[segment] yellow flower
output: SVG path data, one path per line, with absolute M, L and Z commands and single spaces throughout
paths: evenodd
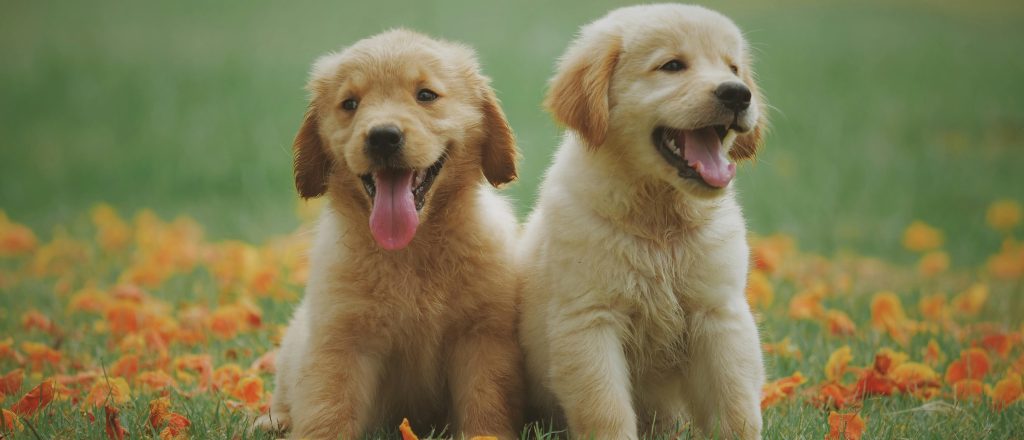
M 988 298 L 989 293 L 989 289 L 987 285 L 982 283 L 976 283 L 960 294 L 953 298 L 952 304 L 955 310 L 969 316 L 974 316 L 978 314 Z
M 748 302 L 751 307 L 759 306 L 766 307 L 772 304 L 774 296 L 774 288 L 766 275 L 761 270 L 755 269 L 750 272 L 748 282 L 746 289 L 746 295 Z
M 847 366 L 853 358 L 851 348 L 845 344 L 831 354 L 826 364 L 825 369 L 826 378 L 831 381 L 838 381 L 843 375 L 846 372 Z
M 936 276 L 947 271 L 950 265 L 950 259 L 948 254 L 943 251 L 932 251 L 922 256 L 918 264 L 918 271 L 922 276 L 927 278 Z
M 989 207 L 986 214 L 986 220 L 989 226 L 996 230 L 1004 233 L 1010 231 L 1019 224 L 1024 216 L 1020 203 L 1013 200 L 1004 199 L 993 202 Z
M 907 249 L 916 252 L 923 252 L 936 249 L 942 246 L 944 240 L 942 232 L 935 228 L 921 221 L 913 221 L 904 232 L 903 241 L 903 246 Z

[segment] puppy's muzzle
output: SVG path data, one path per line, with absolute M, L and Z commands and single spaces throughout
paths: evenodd
M 749 108 L 751 102 L 752 94 L 749 88 L 743 84 L 738 82 L 726 82 L 721 84 L 715 89 L 714 93 L 721 105 L 736 113 L 741 112 Z
M 391 124 L 383 124 L 371 128 L 367 134 L 364 146 L 367 156 L 381 163 L 385 163 L 401 149 L 404 144 L 404 135 L 401 129 L 395 125 Z

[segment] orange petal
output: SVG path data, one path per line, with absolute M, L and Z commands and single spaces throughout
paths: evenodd
M 1004 409 L 1024 396 L 1024 384 L 1021 375 L 1012 372 L 1007 374 L 1005 378 L 999 381 L 992 390 L 991 396 L 993 405 L 998 411 Z
M 16 403 L 10 408 L 13 412 L 23 417 L 30 417 L 50 403 L 55 396 L 55 388 L 53 380 L 46 380 L 35 387 L 26 394 Z
M 106 404 L 105 409 L 105 431 L 108 439 L 113 440 L 123 440 L 128 435 L 128 431 L 121 425 L 119 415 L 119 410 L 116 408 Z
M 988 355 L 984 350 L 976 348 L 971 348 L 961 352 L 961 357 L 949 365 L 945 374 L 945 379 L 947 383 L 953 384 L 965 379 L 969 379 L 980 380 L 986 375 L 990 368 L 990 361 Z
M 18 416 L 13 412 L 6 409 L 2 409 L 0 416 L 0 426 L 2 426 L 4 432 L 15 432 L 19 431 L 23 428 L 21 423 L 18 419 Z
M 415 433 L 413 431 L 409 424 L 408 419 L 404 418 L 399 427 L 400 432 L 402 436 L 402 440 L 419 440 Z
M 0 380 L 0 400 L 2 400 L 2 396 L 13 394 L 20 390 L 24 378 L 24 374 L 23 370 L 19 368 L 11 371 L 5 375 Z
M 830 413 L 828 418 L 829 430 L 825 437 L 826 440 L 859 440 L 862 436 L 866 427 L 866 423 L 858 413 L 838 413 L 834 411 Z

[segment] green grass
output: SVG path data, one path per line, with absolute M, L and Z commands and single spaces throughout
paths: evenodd
M 539 106 L 555 61 L 578 27 L 620 4 L 612 1 L 537 2 L 278 2 L 258 1 L 137 3 L 103 0 L 56 5 L 23 1 L 6 2 L 0 24 L 0 208 L 47 239 L 56 225 L 87 234 L 87 209 L 98 201 L 109 202 L 126 214 L 149 207 L 168 219 L 181 213 L 197 218 L 212 239 L 241 239 L 258 243 L 296 228 L 290 145 L 305 107 L 304 81 L 314 57 L 390 27 L 405 26 L 477 47 L 486 74 L 492 77 L 523 151 L 520 182 L 508 190 L 522 216 L 529 212 L 537 187 L 557 143 L 559 131 Z M 751 231 L 763 234 L 782 232 L 796 237 L 802 248 L 831 256 L 853 251 L 908 264 L 915 258 L 899 246 L 902 230 L 917 218 L 944 229 L 954 267 L 975 267 L 999 247 L 1000 236 L 984 227 L 984 209 L 997 198 L 1024 200 L 1024 3 L 993 1 L 820 2 L 788 0 L 778 3 L 708 2 L 737 21 L 755 48 L 760 83 L 773 107 L 771 136 L 756 163 L 741 166 L 737 184 Z M 868 438 L 1021 438 L 1024 418 L 1020 409 L 998 413 L 969 405 L 946 411 L 906 411 L 916 405 L 896 398 L 867 401 Z M 786 320 L 783 310 L 793 287 L 783 287 L 764 329 L 766 341 L 789 336 L 806 353 L 804 361 L 774 360 L 768 370 L 776 378 L 802 368 L 814 384 L 837 341 L 823 337 L 817 325 Z M 53 294 L 54 280 L 41 280 L 0 289 L 0 331 L 17 339 L 45 340 L 20 330 L 19 315 L 33 306 L 60 320 L 64 316 L 62 300 Z M 796 402 L 766 412 L 766 438 L 822 438 L 827 414 Z M 194 438 L 231 438 L 243 425 L 240 415 L 224 411 L 215 397 L 174 398 L 189 413 Z M 35 423 L 42 438 L 100 438 L 103 426 L 63 415 L 76 413 L 69 407 Z M 179 301 L 218 302 L 208 274 L 198 273 L 175 278 L 153 294 Z M 1019 329 L 1022 293 L 1018 285 L 996 288 L 985 318 Z M 237 362 L 244 364 L 268 346 L 272 327 L 239 339 L 206 346 L 219 365 L 230 347 L 252 350 Z M 99 338 L 86 336 L 66 343 L 98 360 L 110 355 Z M 285 323 L 292 304 L 269 301 L 261 303 L 269 323 Z M 868 317 L 866 295 L 838 304 L 862 326 Z M 935 286 L 907 285 L 900 291 L 908 308 Z M 122 413 L 134 425 L 145 417 L 147 399 L 140 397 Z M 851 342 L 860 356 L 867 356 L 885 340 L 866 338 Z M 116 278 L 115 266 L 105 266 L 94 275 L 108 284 Z M 86 327 L 92 320 L 68 316 L 64 328 Z M 959 350 L 952 341 L 942 341 L 950 356 Z M 14 367 L 0 361 L 0 374 Z

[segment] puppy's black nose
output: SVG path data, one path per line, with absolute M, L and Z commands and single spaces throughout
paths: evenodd
M 739 112 L 747 109 L 750 104 L 752 95 L 750 89 L 743 84 L 738 82 L 727 82 L 721 84 L 715 89 L 714 93 L 720 102 L 727 108 L 735 112 Z
M 368 155 L 380 159 L 386 159 L 398 151 L 404 145 L 404 136 L 401 130 L 397 126 L 389 124 L 372 127 L 366 137 L 365 146 Z

